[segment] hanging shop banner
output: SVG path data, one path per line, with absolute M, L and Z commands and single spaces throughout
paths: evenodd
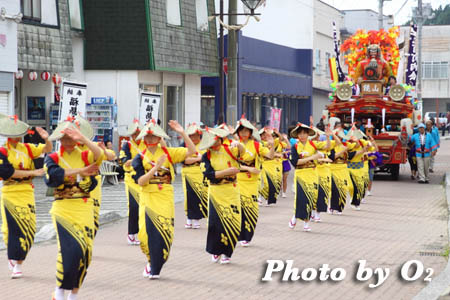
M 157 93 L 141 92 L 140 100 L 139 115 L 139 121 L 141 124 L 145 124 L 151 120 L 153 119 L 156 121 L 158 120 L 159 112 L 159 107 L 161 98 L 161 94 Z
M 281 117 L 282 109 L 276 108 L 271 108 L 270 125 L 270 127 L 275 129 L 279 130 L 280 128 Z
M 86 108 L 87 84 L 83 83 L 78 83 L 66 81 L 62 81 L 62 99 L 60 102 L 60 107 L 59 122 L 66 120 L 70 116 L 75 116 L 79 114 L 84 117 L 86 117 Z

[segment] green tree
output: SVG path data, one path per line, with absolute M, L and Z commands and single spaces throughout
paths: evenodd
M 442 5 L 437 8 L 432 10 L 432 13 L 434 13 L 434 17 L 430 19 L 428 19 L 423 23 L 426 25 L 450 25 L 450 4 L 447 4 L 443 9 Z M 413 20 L 410 20 L 403 25 L 409 25 L 412 21 Z

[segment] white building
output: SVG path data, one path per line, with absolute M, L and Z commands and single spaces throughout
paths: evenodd
M 423 115 L 427 112 L 435 112 L 444 113 L 450 111 L 450 71 L 449 67 L 450 57 L 450 25 L 432 25 L 430 26 L 423 26 L 422 33 L 423 37 L 422 44 L 422 85 Z M 401 28 L 401 35 L 399 39 L 404 40 L 408 43 L 410 27 L 406 26 Z
M 358 9 L 356 10 L 342 10 L 342 13 L 344 13 L 344 24 L 343 29 L 351 35 L 355 33 L 359 29 L 365 29 L 366 31 L 379 29 L 378 12 L 374 11 L 370 9 Z M 386 30 L 393 26 L 394 26 L 394 17 L 391 15 L 388 16 L 384 15 L 383 18 L 383 28 Z
M 322 112 L 330 102 L 328 95 L 331 91 L 330 85 L 332 81 L 329 68 L 328 59 L 335 56 L 333 34 L 333 20 L 336 24 L 337 34 L 337 39 L 340 40 L 340 30 L 344 24 L 344 16 L 341 11 L 319 0 L 314 0 L 314 30 L 313 47 L 314 51 L 313 64 L 313 115 L 315 123 L 317 124 L 322 115 Z

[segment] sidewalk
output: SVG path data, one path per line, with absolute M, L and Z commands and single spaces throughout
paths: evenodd
M 128 204 L 126 196 L 124 183 L 121 182 L 117 185 L 110 185 L 106 182 L 102 188 L 103 198 L 100 213 L 100 222 L 101 224 L 110 222 L 122 218 L 126 218 L 128 213 Z M 34 178 L 33 182 L 35 187 L 36 215 L 36 221 L 37 233 L 35 238 L 35 242 L 41 242 L 48 239 L 48 237 L 53 235 L 54 232 L 51 217 L 49 213 L 52 205 L 53 197 L 46 197 L 47 186 L 46 186 L 42 177 Z M 181 184 L 181 179 L 178 175 L 174 183 L 175 189 L 175 202 L 183 201 L 184 196 Z M 5 249 L 2 232 L 0 230 L 0 250 Z
M 342 216 L 322 214 L 322 224 L 312 224 L 312 232 L 306 233 L 301 230 L 301 224 L 293 231 L 286 226 L 293 210 L 293 195 L 289 191 L 287 199 L 281 198 L 276 207 L 261 207 L 259 220 L 254 240 L 249 248 L 237 247 L 230 265 L 213 264 L 205 251 L 206 235 L 205 220 L 199 230 L 184 230 L 184 215 L 182 202 L 176 205 L 175 236 L 170 258 L 163 268 L 160 281 L 152 281 L 142 278 L 141 274 L 145 264 L 145 258 L 138 247 L 126 245 L 127 221 L 123 220 L 102 227 L 95 242 L 93 261 L 78 299 L 181 299 L 185 300 L 220 299 L 388 299 L 410 299 L 426 285 L 422 278 L 409 284 L 399 278 L 399 269 L 406 261 L 414 259 L 420 260 L 426 268 L 434 268 L 433 278 L 447 265 L 446 259 L 440 255 L 448 245 L 446 205 L 442 185 L 442 177 L 445 171 L 450 169 L 450 141 L 443 141 L 429 185 L 421 185 L 409 180 L 409 166 L 402 166 L 400 180 L 394 182 L 380 176 L 374 183 L 373 194 L 363 206 L 361 211 L 353 211 L 348 205 Z M 45 242 L 33 247 L 23 267 L 24 278 L 10 281 L 5 251 L 1 251 L 0 267 L 0 286 L 2 299 L 49 299 L 55 284 L 55 265 L 57 249 L 55 242 Z M 319 268 L 324 262 L 332 268 L 340 267 L 346 269 L 347 277 L 341 282 L 281 282 L 276 273 L 272 282 L 261 282 L 267 259 L 294 260 L 294 267 L 302 269 L 309 267 Z M 355 267 L 360 259 L 365 259 L 370 267 L 390 268 L 390 277 L 379 287 L 371 290 L 367 287 L 369 283 L 374 283 L 373 279 L 368 282 L 356 282 L 355 277 Z M 110 201 L 109 189 L 104 188 L 104 205 Z

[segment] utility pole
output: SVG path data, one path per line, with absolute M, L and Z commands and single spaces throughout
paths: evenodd
M 219 76 L 219 80 L 220 80 L 219 84 L 220 88 L 219 103 L 220 108 L 219 106 L 218 124 L 225 122 L 224 109 L 224 29 L 222 24 L 220 24 L 220 31 L 219 54 L 220 65 Z M 224 0 L 220 0 L 220 12 L 219 17 L 222 22 L 223 22 L 224 18 Z
M 382 29 L 383 27 L 383 0 L 379 0 L 379 8 L 378 23 L 379 23 L 378 25 L 379 29 Z
M 233 126 L 237 120 L 237 110 L 238 112 L 237 103 L 238 105 L 237 96 L 237 75 L 238 53 L 237 49 L 238 45 L 237 37 L 238 35 L 238 30 L 228 30 L 228 65 L 227 88 L 227 122 Z M 229 25 L 237 25 L 237 0 L 229 0 L 228 14 Z
M 384 2 L 390 1 L 392 0 L 378 0 L 379 2 L 379 10 L 378 21 L 378 25 L 379 29 L 385 28 L 384 27 L 384 19 L 383 8 Z
M 417 25 L 418 31 L 417 29 L 418 47 L 418 55 L 417 59 L 418 63 L 417 78 L 417 92 L 418 106 L 421 116 L 422 114 L 423 109 L 422 92 L 422 27 L 424 20 L 423 11 L 422 0 L 418 0 L 418 5 L 416 21 L 417 19 Z

